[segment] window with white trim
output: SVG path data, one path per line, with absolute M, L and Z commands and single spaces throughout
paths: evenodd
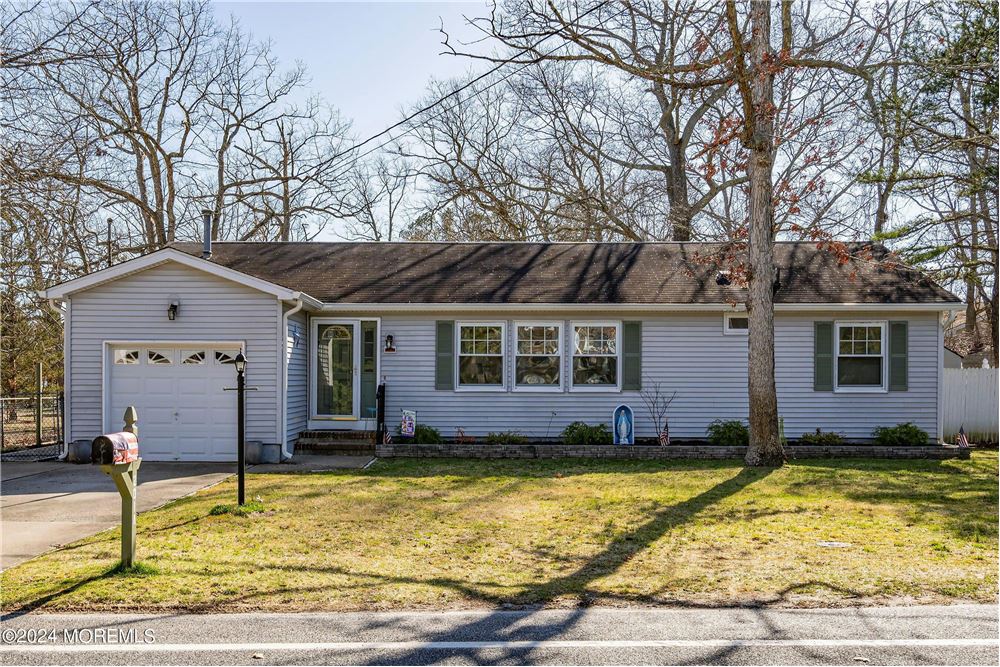
M 236 352 L 225 351 L 221 350 L 216 350 L 214 353 L 216 363 L 221 365 L 226 364 L 233 364 L 235 361 Z
M 457 324 L 457 387 L 465 389 L 496 389 L 504 387 L 504 356 L 505 324 L 496 322 L 471 322 Z
M 561 357 L 562 324 L 558 323 L 515 323 L 515 355 L 514 386 L 518 389 L 528 390 L 557 389 L 561 388 Z
M 119 365 L 132 365 L 140 363 L 140 351 L 137 349 L 116 349 L 114 352 L 114 364 Z
M 184 365 L 200 365 L 205 363 L 206 354 L 204 350 L 181 350 L 181 363 Z
M 885 338 L 886 328 L 884 322 L 837 322 L 836 327 L 835 358 L 836 388 L 843 390 L 882 390 L 885 385 L 886 368 L 885 349 Z
M 748 315 L 741 313 L 724 313 L 724 334 L 731 335 L 747 335 L 749 322 Z
M 147 352 L 147 362 L 151 365 L 169 365 L 173 363 L 173 350 L 159 350 L 149 349 Z
M 572 323 L 573 341 L 571 376 L 571 386 L 575 388 L 606 389 L 618 389 L 620 376 L 619 340 L 620 332 L 620 323 Z

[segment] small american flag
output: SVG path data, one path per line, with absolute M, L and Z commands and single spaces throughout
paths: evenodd
M 960 429 L 957 436 L 956 440 L 956 444 L 961 448 L 969 448 L 969 442 L 967 437 L 964 431 L 964 424 Z
M 660 446 L 669 446 L 670 443 L 669 426 L 668 422 L 665 421 L 663 430 L 660 433 L 658 438 Z

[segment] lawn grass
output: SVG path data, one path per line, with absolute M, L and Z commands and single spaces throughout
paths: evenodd
M 971 460 L 923 461 L 822 460 L 795 462 L 777 470 L 744 468 L 737 462 L 552 460 L 548 461 L 390 460 L 359 471 L 287 475 L 249 475 L 249 495 L 260 499 L 259 513 L 212 513 L 212 507 L 234 502 L 234 479 L 139 517 L 137 558 L 144 567 L 140 573 L 115 572 L 119 548 L 117 531 L 106 532 L 5 571 L 1 578 L 3 610 L 263 610 L 278 611 L 495 607 L 503 605 L 713 605 L 758 604 L 794 606 L 997 601 L 998 453 L 976 452 Z M 822 540 L 850 546 L 820 546 Z

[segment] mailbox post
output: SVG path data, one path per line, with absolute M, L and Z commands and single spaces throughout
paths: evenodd
M 137 415 L 134 407 L 129 405 L 124 414 L 124 428 L 122 432 L 103 435 L 95 439 L 92 444 L 92 462 L 100 464 L 102 471 L 112 477 L 121 497 L 121 514 L 122 518 L 121 541 L 121 558 L 122 566 L 128 568 L 133 567 L 135 559 L 136 525 L 137 473 L 142 460 L 138 455 L 138 440 Z

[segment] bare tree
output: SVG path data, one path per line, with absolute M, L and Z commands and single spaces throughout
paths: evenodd
M 355 167 L 348 176 L 349 184 L 342 206 L 342 214 L 347 215 L 347 238 L 377 241 L 393 241 L 398 237 L 413 178 L 412 170 L 404 158 L 390 163 L 385 155 L 370 164 L 362 164 Z
M 669 425 L 669 408 L 676 397 L 677 391 L 672 392 L 668 395 L 664 389 L 660 380 L 653 378 L 646 378 L 643 382 L 640 394 L 655 430 L 659 444 L 664 447 L 670 444 Z

